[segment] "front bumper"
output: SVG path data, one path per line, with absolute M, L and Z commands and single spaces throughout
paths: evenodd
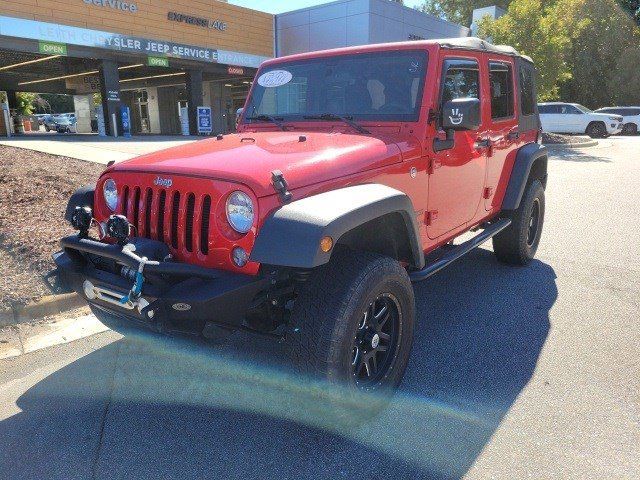
M 620 122 L 611 122 L 611 121 L 606 124 L 607 126 L 607 133 L 610 135 L 614 135 L 619 133 L 623 130 L 624 124 Z
M 133 281 L 120 274 L 123 268 L 137 269 L 138 265 L 136 261 L 122 252 L 122 247 L 74 236 L 61 239 L 62 250 L 53 256 L 60 275 L 64 281 L 90 304 L 107 313 L 160 330 L 173 330 L 201 334 L 209 324 L 232 328 L 242 326 L 245 314 L 254 306 L 259 294 L 268 286 L 268 281 L 260 276 L 245 275 L 170 261 L 159 261 L 157 265 L 147 265 L 143 273 L 145 280 L 139 301 L 134 304 L 121 304 L 118 299 L 126 296 L 132 287 Z M 159 243 L 148 240 L 143 240 L 147 244 Z

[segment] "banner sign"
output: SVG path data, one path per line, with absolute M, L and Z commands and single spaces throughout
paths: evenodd
M 212 111 L 210 107 L 197 107 L 198 127 L 198 134 L 210 134 L 212 131 Z

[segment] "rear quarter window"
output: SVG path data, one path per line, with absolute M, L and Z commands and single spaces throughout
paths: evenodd
M 534 83 L 534 73 L 531 68 L 527 68 L 526 66 L 521 66 L 519 71 L 520 79 L 520 95 L 521 111 L 522 115 L 526 116 L 535 114 L 536 101 Z

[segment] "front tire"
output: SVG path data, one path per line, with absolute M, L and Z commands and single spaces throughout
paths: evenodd
M 391 391 L 400 384 L 407 366 L 413 341 L 415 314 L 414 292 L 407 271 L 396 260 L 371 253 L 345 250 L 334 253 L 330 263 L 316 269 L 303 287 L 296 301 L 292 314 L 292 322 L 294 330 L 289 339 L 288 349 L 297 370 L 307 376 L 316 377 L 364 391 Z
M 591 122 L 588 126 L 585 133 L 592 138 L 607 138 L 607 132 L 606 125 L 602 122 Z
M 494 251 L 499 261 L 513 265 L 527 265 L 534 257 L 538 247 L 543 228 L 545 208 L 545 194 L 543 184 L 537 179 L 528 184 L 518 209 L 511 215 L 512 223 L 509 227 L 493 237 L 493 245 Z
M 622 134 L 627 135 L 637 135 L 638 131 L 638 127 L 636 124 L 632 123 L 628 123 L 624 125 L 622 132 Z

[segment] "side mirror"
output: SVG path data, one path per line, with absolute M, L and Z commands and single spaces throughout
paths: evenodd
M 480 125 L 480 100 L 476 98 L 457 98 L 446 102 L 443 107 L 441 113 L 441 125 L 444 130 L 477 130 Z

